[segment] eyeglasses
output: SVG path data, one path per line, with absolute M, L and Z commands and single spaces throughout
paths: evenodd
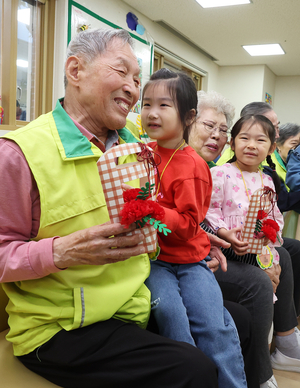
M 224 137 L 227 137 L 229 132 L 228 127 L 224 125 L 222 126 L 217 127 L 215 124 L 211 123 L 205 122 L 198 120 L 204 127 L 207 132 L 212 133 L 217 131 L 218 130 L 219 130 L 219 134 Z

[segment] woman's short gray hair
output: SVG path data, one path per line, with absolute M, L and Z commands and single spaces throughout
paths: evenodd
M 229 129 L 232 125 L 235 114 L 235 108 L 231 102 L 220 94 L 215 91 L 203 92 L 205 91 L 197 91 L 198 101 L 198 113 L 197 118 L 201 116 L 202 112 L 207 109 L 215 109 L 219 113 L 225 114 L 226 121 Z
M 96 29 L 94 30 L 88 30 L 82 31 L 78 33 L 73 37 L 68 46 L 66 56 L 66 60 L 71 56 L 75 56 L 83 58 L 87 62 L 92 62 L 97 56 L 102 54 L 106 51 L 109 44 L 113 39 L 119 39 L 123 41 L 124 45 L 127 43 L 133 48 L 133 40 L 130 35 L 126 30 L 120 29 Z M 67 79 L 65 74 L 64 79 L 65 88 L 67 84 Z
M 292 123 L 287 123 L 279 126 L 279 137 L 280 138 L 276 139 L 276 144 L 280 146 L 281 146 L 290 138 L 296 136 L 300 133 L 300 127 L 298 124 Z

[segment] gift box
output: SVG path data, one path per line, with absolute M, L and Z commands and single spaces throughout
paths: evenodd
M 139 179 L 143 182 L 147 182 L 148 180 L 150 186 L 155 184 L 155 169 L 151 164 L 147 164 L 142 160 L 127 164 L 117 165 L 116 162 L 120 157 L 132 154 L 140 154 L 143 149 L 143 145 L 140 143 L 130 143 L 116 146 L 105 152 L 97 162 L 98 169 L 108 210 L 111 223 L 117 223 L 121 222 L 121 218 L 120 214 L 125 202 L 124 202 L 122 185 L 123 183 L 128 184 L 128 182 Z M 139 244 L 144 245 L 147 253 L 155 252 L 157 248 L 157 229 L 148 223 L 142 228 L 138 229 L 126 234 L 129 235 L 133 235 L 142 233 L 145 237 L 144 241 Z M 155 201 L 155 197 L 154 192 L 150 194 L 150 199 Z

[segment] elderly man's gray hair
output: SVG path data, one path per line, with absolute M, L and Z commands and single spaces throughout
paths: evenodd
M 75 56 L 83 58 L 88 62 L 92 62 L 99 54 L 103 54 L 112 40 L 117 38 L 124 42 L 124 46 L 127 42 L 133 49 L 133 40 L 130 35 L 126 30 L 120 29 L 98 29 L 94 30 L 86 30 L 78 33 L 73 37 L 68 46 L 66 56 L 66 60 L 71 56 Z M 64 76 L 64 82 L 65 88 L 67 85 L 67 79 L 65 74 Z
M 272 106 L 268 103 L 266 102 L 258 101 L 256 102 L 252 102 L 243 107 L 243 108 L 240 113 L 240 117 L 251 114 L 252 115 L 264 115 L 268 112 L 273 111 L 273 110 Z
M 197 117 L 200 117 L 202 113 L 205 109 L 212 109 L 216 110 L 216 112 L 220 113 L 225 114 L 226 122 L 229 129 L 232 125 L 235 114 L 235 108 L 231 102 L 220 94 L 214 91 L 205 92 L 203 91 L 197 91 L 198 103 L 198 112 Z

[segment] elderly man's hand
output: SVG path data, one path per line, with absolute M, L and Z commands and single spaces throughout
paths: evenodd
M 119 234 L 130 232 L 135 229 L 134 223 L 127 229 L 119 223 L 112 224 L 106 223 L 101 225 L 97 225 L 90 228 L 79 231 L 63 237 L 54 239 L 53 246 L 53 253 L 54 263 L 58 268 L 63 269 L 71 266 L 82 265 L 101 265 L 123 261 L 133 256 L 145 253 L 145 248 L 138 244 L 145 239 L 143 234 L 139 234 L 131 236 L 121 235 Z
M 213 258 L 209 261 L 207 261 L 207 265 L 213 273 L 217 271 L 219 267 L 220 263 L 218 259 L 215 257 Z
M 268 275 L 272 282 L 273 290 L 274 293 L 276 293 L 276 290 L 280 282 L 279 275 L 280 277 L 281 270 L 281 266 L 278 264 L 274 264 L 272 267 L 265 270 L 266 274 Z
M 218 268 L 220 263 L 222 269 L 225 273 L 227 270 L 227 262 L 226 258 L 223 254 L 220 249 L 220 247 L 224 248 L 228 248 L 230 247 L 230 243 L 226 242 L 227 241 L 221 239 L 217 236 L 209 233 L 207 233 L 208 237 L 210 240 L 211 245 L 211 249 L 209 255 L 211 257 L 211 261 L 206 262 L 208 266 L 214 273 Z

